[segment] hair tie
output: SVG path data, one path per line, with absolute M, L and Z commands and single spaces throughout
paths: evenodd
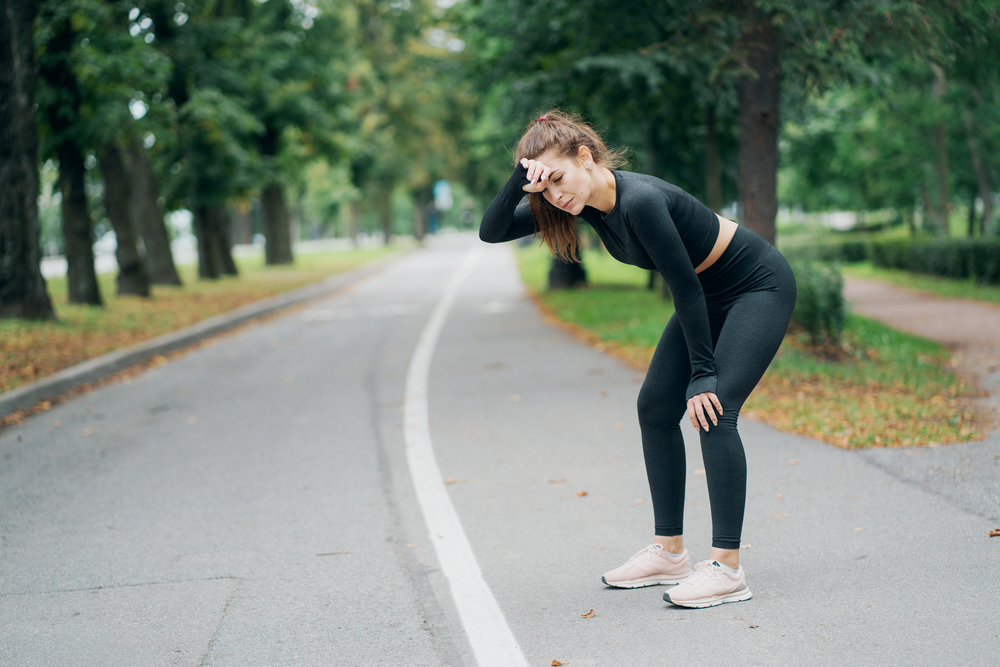
M 545 121 L 549 120 L 545 117 L 543 116 L 539 118 L 538 117 L 537 122 Z

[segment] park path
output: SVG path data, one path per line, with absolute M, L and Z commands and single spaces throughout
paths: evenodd
M 0 666 L 118 665 L 459 667 L 502 663 L 477 660 L 450 584 L 449 564 L 436 553 L 408 461 L 409 369 L 426 328 L 478 239 L 435 239 L 350 288 L 215 341 L 128 381 L 82 394 L 0 433 Z M 628 665 L 995 665 L 1000 643 L 1000 540 L 985 536 L 1000 520 L 1000 459 L 977 463 L 973 483 L 959 470 L 971 444 L 986 456 L 988 441 L 919 451 L 847 451 L 747 420 L 740 426 L 748 457 L 749 483 L 742 557 L 754 598 L 704 611 L 668 607 L 661 587 L 628 591 L 605 588 L 599 577 L 650 541 L 653 527 L 635 407 L 642 374 L 546 325 L 525 293 L 508 247 L 483 246 L 443 323 L 427 377 L 428 427 L 445 496 L 451 501 L 482 575 L 529 665 L 607 666 Z M 685 424 L 688 481 L 685 534 L 693 559 L 707 558 L 712 524 L 697 434 Z M 912 463 L 948 473 L 928 488 L 897 469 Z
M 850 307 L 859 314 L 878 320 L 897 329 L 932 340 L 947 346 L 953 351 L 955 368 L 960 374 L 971 379 L 989 394 L 986 401 L 1000 412 L 1000 306 L 985 302 L 943 297 L 907 289 L 878 281 L 846 277 L 843 294 Z

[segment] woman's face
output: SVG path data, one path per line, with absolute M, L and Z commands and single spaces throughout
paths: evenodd
M 585 167 L 593 164 L 589 151 L 583 149 L 579 157 L 566 157 L 549 150 L 535 159 L 549 167 L 552 171 L 542 194 L 553 206 L 578 216 L 590 199 L 594 186 L 591 172 Z

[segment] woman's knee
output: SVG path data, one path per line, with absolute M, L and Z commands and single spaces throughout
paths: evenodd
M 655 428 L 678 429 L 684 412 L 684 406 L 679 406 L 676 401 L 667 399 L 660 393 L 649 389 L 644 384 L 637 401 L 637 408 L 639 421 L 641 429 Z

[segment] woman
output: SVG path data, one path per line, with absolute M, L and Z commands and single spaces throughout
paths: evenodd
M 590 127 L 559 111 L 551 111 L 529 124 L 517 147 L 514 173 L 483 215 L 480 239 L 495 243 L 539 233 L 554 254 L 575 259 L 579 248 L 575 217 L 579 216 L 593 226 L 611 255 L 621 262 L 660 272 L 673 293 L 675 309 L 656 348 L 637 401 L 646 469 L 654 508 L 655 532 L 653 544 L 637 552 L 626 564 L 603 575 L 605 585 L 626 588 L 677 583 L 663 598 L 676 605 L 697 608 L 750 599 L 751 593 L 738 560 L 746 493 L 746 459 L 737 427 L 738 412 L 778 350 L 792 313 L 796 295 L 795 281 L 786 261 L 770 244 L 748 230 L 717 215 L 681 189 L 656 178 L 615 169 L 622 157 L 609 149 Z M 679 422 L 685 414 L 699 432 L 711 504 L 713 535 L 710 557 L 692 568 L 683 541 L 683 513 L 686 473 L 685 450 Z M 525 192 L 530 204 L 518 205 Z

